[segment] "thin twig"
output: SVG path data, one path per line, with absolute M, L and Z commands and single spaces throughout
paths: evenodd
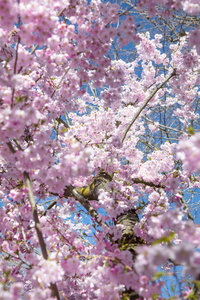
M 65 118 L 67 122 L 67 125 L 70 129 L 70 123 L 69 118 L 67 112 L 65 114 Z
M 171 78 L 172 77 L 176 75 L 176 69 L 174 69 L 172 73 L 164 80 L 165 81 L 161 83 L 158 87 L 154 89 L 150 95 L 136 114 L 135 115 L 128 126 L 127 127 L 122 137 L 121 142 L 123 143 L 125 139 L 127 134 L 131 127 L 134 123 L 140 114 L 142 112 L 149 102 L 157 92 L 159 90 L 168 82 Z
M 69 300 L 62 294 L 59 290 L 59 294 L 66 300 Z
M 61 16 L 66 9 L 67 8 L 63 8 L 57 15 L 59 18 Z
M 20 213 L 19 217 L 21 224 L 21 229 L 24 242 L 28 250 L 29 250 L 29 247 L 26 240 L 26 236 L 25 231 L 23 225 L 23 221 Z
M 102 222 L 98 220 L 98 214 L 96 210 L 93 207 L 88 200 L 83 197 L 75 188 L 70 189 L 66 188 L 63 196 L 67 198 L 70 196 L 75 197 L 76 200 L 87 210 L 91 217 L 95 219 L 96 223 L 100 226 L 104 225 L 107 226 L 107 224 Z M 45 210 L 42 214 L 43 215 L 41 216 L 46 215 L 47 211 L 53 207 L 57 202 L 54 200 Z M 54 195 L 55 196 L 59 196 L 58 194 L 52 193 L 50 193 Z
M 35 53 L 35 52 L 39 46 L 39 45 L 36 44 L 35 47 L 34 45 L 30 53 L 31 55 Z
M 14 66 L 14 73 L 15 75 L 17 71 L 17 67 L 18 53 L 18 49 L 20 41 L 20 37 L 18 37 L 16 48 L 16 52 Z M 13 108 L 14 101 L 15 87 L 13 87 L 12 91 L 11 104 L 11 108 Z
M 28 172 L 25 171 L 24 174 L 24 178 L 27 189 L 28 187 L 29 200 L 32 210 L 34 220 L 35 224 L 35 227 L 40 245 L 41 247 L 43 257 L 47 260 L 48 259 L 48 255 L 46 247 L 42 233 L 41 228 L 37 211 L 37 208 L 31 184 Z
M 75 188 L 72 191 L 73 196 L 81 203 L 91 216 L 95 219 L 96 223 L 100 226 L 102 225 L 106 225 L 107 227 L 107 225 L 105 222 L 104 224 L 100 221 L 98 219 L 98 215 L 97 211 L 93 208 L 89 201 L 83 197 L 80 193 L 77 192 Z
M 51 96 L 52 99 L 56 91 L 60 86 L 65 76 L 69 70 L 70 68 L 69 67 L 67 68 L 66 69 L 63 75 L 60 80 L 60 81 L 56 87 L 55 88 Z
M 193 222 L 194 220 L 194 219 L 191 213 L 185 200 L 183 197 L 183 193 L 179 192 L 180 195 L 181 193 L 181 197 L 182 196 L 180 200 L 183 205 L 184 209 L 188 219 L 192 220 Z
M 18 256 L 16 256 L 10 253 L 5 251 L 6 250 L 1 250 L 3 251 L 2 254 L 4 254 L 4 253 L 13 258 L 21 261 L 21 263 L 25 265 L 30 269 L 31 269 L 31 265 L 30 265 L 19 256 L 19 253 Z
M 156 184 L 155 184 L 152 182 L 148 182 L 144 180 L 141 178 L 132 178 L 132 182 L 135 184 L 142 184 L 152 187 L 161 188 L 165 188 L 165 187 L 162 183 Z
M 18 37 L 18 39 L 16 47 L 16 53 L 14 65 L 14 73 L 15 75 L 17 71 L 17 67 L 18 53 L 18 49 L 20 41 L 20 37 Z
M 57 204 L 57 201 L 53 200 L 55 201 L 52 201 L 50 205 L 43 211 L 42 216 L 46 216 L 47 211 Z
M 58 121 L 58 122 L 63 124 L 65 128 L 69 129 L 70 126 L 62 119 L 61 120 L 61 116 L 55 119 Z
M 19 142 L 15 137 L 13 140 L 15 143 L 18 149 L 18 150 L 23 151 L 23 150 Z
M 158 126 L 162 131 L 162 127 L 165 129 L 170 129 L 168 130 L 175 131 L 176 132 L 185 134 L 185 132 L 180 130 L 178 130 L 174 128 L 164 125 L 160 124 L 158 124 Z M 150 119 L 145 116 L 142 117 L 147 121 L 151 123 L 155 123 L 156 122 Z

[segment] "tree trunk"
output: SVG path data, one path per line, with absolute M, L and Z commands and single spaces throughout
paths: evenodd
M 138 215 L 134 209 L 131 209 L 122 213 L 117 217 L 116 224 L 120 224 L 123 225 L 123 230 L 122 237 L 117 242 L 121 251 L 125 250 L 129 250 L 132 254 L 133 260 L 134 262 L 136 255 L 135 248 L 140 244 L 144 244 L 144 242 L 140 237 L 135 236 L 134 232 L 134 228 L 135 224 L 139 221 Z M 86 200 L 94 200 L 98 201 L 98 196 L 101 189 L 107 189 L 108 182 L 112 181 L 112 176 L 106 173 L 107 172 L 100 171 L 98 175 L 92 179 L 91 183 L 87 186 L 80 188 L 76 188 L 76 191 L 83 196 Z M 137 299 L 144 299 L 138 295 L 134 290 L 130 289 L 123 292 L 124 299 L 136 300 Z

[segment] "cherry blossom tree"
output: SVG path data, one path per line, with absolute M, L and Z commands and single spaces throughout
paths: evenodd
M 1 204 L 0 213 L 0 267 L 0 299 L 62 299 L 75 300 L 98 299 L 102 300 L 135 299 L 200 299 L 200 251 L 198 210 L 199 206 L 198 194 L 200 186 L 200 122 L 199 118 L 200 72 L 200 5 L 198 0 L 150 0 L 140 1 L 60 0 L 56 2 L 52 0 L 2 0 L 0 4 L 0 137 L 0 160 L 1 164 L 0 187 Z M 168 286 L 168 277 L 172 277 L 173 287 Z

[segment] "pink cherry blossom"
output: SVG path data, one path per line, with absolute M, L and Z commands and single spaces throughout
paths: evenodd
M 0 6 L 0 218 L 0 292 L 2 299 L 23 299 L 116 300 L 134 298 L 146 300 L 164 300 L 166 287 L 174 299 L 187 297 L 190 291 L 196 293 L 192 283 L 199 278 L 200 271 L 198 206 L 200 158 L 199 111 L 200 60 L 198 19 L 200 10 L 198 0 L 153 0 L 119 2 L 95 0 L 46 0 L 42 1 L 30 0 L 2 0 Z M 170 275 L 177 285 L 171 292 L 166 277 Z M 179 268 L 179 277 L 174 271 L 177 264 Z M 182 282 L 185 276 L 189 278 L 187 282 Z

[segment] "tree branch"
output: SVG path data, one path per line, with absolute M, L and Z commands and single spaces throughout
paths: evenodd
M 47 211 L 51 209 L 52 207 L 56 205 L 57 201 L 52 201 L 50 205 L 43 211 L 42 216 L 46 216 Z
M 142 184 L 152 187 L 161 188 L 165 188 L 165 187 L 162 183 L 156 184 L 155 184 L 152 182 L 147 182 L 141 178 L 132 178 L 132 182 L 136 184 Z
M 71 68 L 67 67 L 65 70 L 65 71 L 58 84 L 55 88 L 51 96 L 52 99 L 56 91 L 60 86 L 65 76 L 69 70 Z
M 147 99 L 139 110 L 135 115 L 128 126 L 127 127 L 124 133 L 123 134 L 121 141 L 123 143 L 125 139 L 128 132 L 140 114 L 147 105 L 149 102 L 157 92 L 159 90 L 174 76 L 176 75 L 176 69 L 174 69 L 172 73 L 156 88 L 155 88 Z
M 24 171 L 24 176 L 25 184 L 28 189 L 29 200 L 31 207 L 35 224 L 35 228 L 38 238 L 42 253 L 44 259 L 46 260 L 48 259 L 48 255 L 45 242 L 43 236 L 41 229 L 41 228 L 37 211 L 37 208 L 30 180 L 28 172 Z M 50 286 L 52 290 L 54 296 L 59 300 L 60 300 L 59 292 L 58 291 L 57 286 L 55 283 L 51 283 Z
M 75 197 L 75 198 L 88 212 L 91 216 L 91 217 L 95 219 L 96 223 L 100 226 L 103 225 L 107 226 L 107 224 L 102 222 L 98 220 L 98 215 L 97 211 L 93 208 L 89 201 L 85 198 L 84 197 L 80 192 L 79 194 L 80 189 L 79 188 L 67 187 L 66 188 L 64 191 L 64 197 L 67 198 L 71 196 L 71 197 Z M 46 215 L 47 211 L 52 208 L 52 207 L 56 205 L 57 201 L 52 201 L 52 203 L 46 208 L 42 214 L 42 216 Z M 58 196 L 60 195 L 53 193 L 52 193 L 53 195 Z
M 99 226 L 104 225 L 106 225 L 106 223 L 102 223 L 102 222 L 98 220 L 98 214 L 97 212 L 92 206 L 89 202 L 89 201 L 84 198 L 76 189 L 75 187 L 72 191 L 73 196 L 79 201 L 88 212 L 95 220 Z

